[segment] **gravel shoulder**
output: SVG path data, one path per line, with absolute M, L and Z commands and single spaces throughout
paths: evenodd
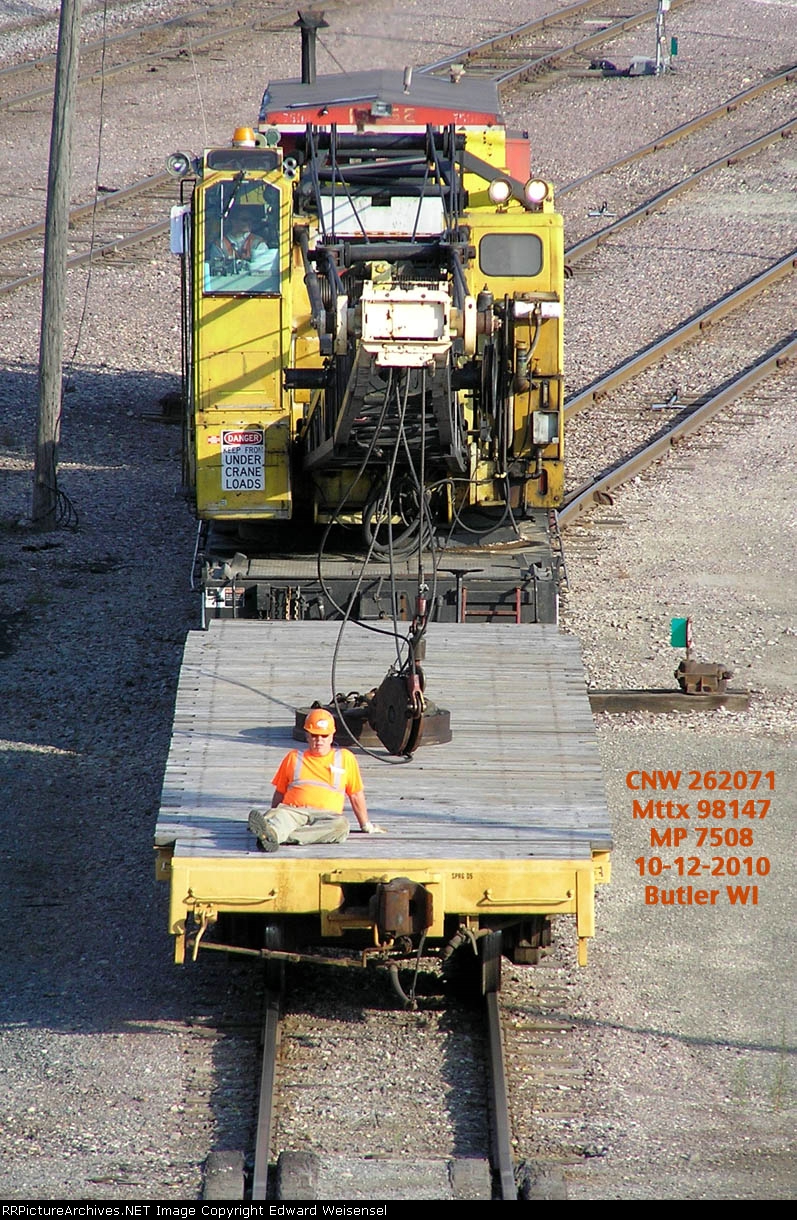
M 795 956 L 790 931 L 794 914 L 793 872 L 795 680 L 794 572 L 787 561 L 793 535 L 794 403 L 797 381 L 793 369 L 732 409 L 595 516 L 625 522 L 595 528 L 611 544 L 591 559 L 570 549 L 571 594 L 565 613 L 566 626 L 580 634 L 591 681 L 596 687 L 667 686 L 680 653 L 668 647 L 669 616 L 693 615 L 698 658 L 723 662 L 734 671 L 732 687 L 751 691 L 750 710 L 740 713 L 599 716 L 597 727 L 615 833 L 612 885 L 601 893 L 598 937 L 575 997 L 585 1059 L 588 1122 L 580 1136 L 592 1153 L 571 1180 L 571 1198 L 790 1198 L 795 1190 L 793 1069 Z M 689 790 L 690 776 L 723 772 L 774 772 L 770 811 L 764 821 L 730 817 L 731 792 Z M 770 861 L 765 877 L 641 875 L 637 860 L 759 858 Z M 651 846 L 652 822 L 633 817 L 634 799 L 673 798 L 689 804 L 690 820 L 656 821 L 656 831 L 683 825 L 689 833 L 680 847 Z M 750 827 L 753 846 L 696 847 L 699 829 L 708 825 L 725 831 Z M 685 893 L 688 884 L 709 894 L 706 904 L 648 905 L 648 887 Z M 637 771 L 682 773 L 678 791 L 635 791 Z M 696 800 L 729 797 L 727 817 L 700 820 Z M 757 904 L 731 905 L 727 888 L 757 883 Z M 760 421 L 754 430 L 736 424 L 749 411 Z M 750 496 L 749 470 L 757 471 L 755 496 Z
M 39 294 L 26 288 L 0 314 L 0 682 L 3 698 L 0 763 L 4 794 L 0 867 L 7 950 L 0 965 L 0 1081 L 4 1094 L 0 1199 L 196 1200 L 208 1149 L 246 1146 L 250 1114 L 238 1090 L 243 1024 L 254 1018 L 246 970 L 211 961 L 181 971 L 171 965 L 164 888 L 154 884 L 151 846 L 183 638 L 198 609 L 188 586 L 195 525 L 181 497 L 178 430 L 156 418 L 179 369 L 177 270 L 159 244 L 147 253 L 71 276 L 66 353 L 76 351 L 64 404 L 60 481 L 79 514 L 79 529 L 32 535 L 27 526 L 36 406 Z M 567 983 L 583 1072 L 578 1122 L 550 1122 L 544 1147 L 564 1159 L 570 1199 L 784 1199 L 795 1195 L 793 867 L 795 686 L 794 555 L 795 374 L 788 369 L 721 416 L 566 538 L 571 587 L 563 608 L 563 627 L 581 637 L 589 681 L 595 687 L 668 685 L 678 658 L 667 642 L 671 615 L 693 615 L 698 654 L 734 669 L 733 686 L 751 689 L 750 711 L 736 714 L 598 717 L 597 728 L 615 834 L 612 884 L 599 893 L 599 928 L 586 971 L 576 968 L 568 927 L 552 963 Z M 645 887 L 687 885 L 638 875 L 637 858 L 697 853 L 651 846 L 649 823 L 634 817 L 630 771 L 775 771 L 771 813 L 755 827 L 755 851 L 722 848 L 716 855 L 765 855 L 772 865 L 755 905 L 645 905 Z M 687 81 L 719 100 L 793 54 L 794 4 L 783 0 L 706 0 L 670 23 L 681 44 L 679 73 L 669 91 L 687 111 Z M 534 145 L 556 179 L 574 177 L 583 163 L 603 163 L 646 131 L 673 126 L 642 83 L 605 82 L 611 90 L 531 95 L 522 124 L 539 132 Z M 160 168 L 166 153 L 204 140 L 191 63 L 179 79 L 154 73 L 150 90 L 115 85 L 107 100 L 103 181 L 118 185 Z M 409 1 L 368 6 L 369 36 L 353 13 L 325 38 L 330 51 L 346 64 L 417 62 L 549 6 L 483 2 L 462 21 Z M 289 75 L 299 63 L 294 31 L 236 61 L 232 53 L 202 64 L 202 105 L 215 138 L 253 111 L 267 75 Z M 21 189 L 1 203 L 22 222 L 41 215 L 49 117 L 44 105 L 7 128 L 0 142 L 0 164 Z M 75 198 L 86 198 L 96 170 L 98 97 L 86 101 L 74 172 Z M 585 308 L 569 336 L 571 366 L 586 374 L 603 360 Z M 0 0 L 0 25 L 43 7 Z M 524 972 L 509 970 L 508 995 L 522 1008 Z M 735 202 L 753 213 L 762 195 L 753 191 Z

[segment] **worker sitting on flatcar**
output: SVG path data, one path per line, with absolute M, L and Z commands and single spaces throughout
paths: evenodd
M 304 845 L 319 843 L 341 843 L 349 836 L 349 821 L 343 812 L 344 798 L 348 797 L 360 831 L 367 834 L 385 832 L 370 821 L 359 767 L 355 756 L 348 749 L 333 749 L 334 719 L 326 709 L 316 708 L 310 711 L 303 724 L 308 744 L 306 751 L 291 750 L 285 755 L 272 781 L 275 789 L 269 813 L 258 809 L 250 810 L 248 825 L 265 851 L 275 852 L 281 843 Z

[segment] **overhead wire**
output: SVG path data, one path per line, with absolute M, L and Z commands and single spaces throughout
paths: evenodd
M 341 73 L 345 74 L 347 70 L 336 57 L 329 47 L 321 37 L 319 32 L 316 30 L 316 37 L 317 45 L 321 47 L 330 58 Z
M 194 53 L 193 45 L 186 34 L 186 40 L 190 55 L 194 80 L 200 113 L 202 121 L 204 136 L 204 146 L 208 147 L 210 143 L 201 86 Z

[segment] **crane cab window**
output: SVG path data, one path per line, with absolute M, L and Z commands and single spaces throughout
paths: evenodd
M 479 263 L 481 271 L 486 275 L 497 277 L 521 277 L 536 276 L 541 272 L 543 264 L 543 247 L 541 239 L 536 234 L 496 232 L 482 237 L 479 247 Z
M 234 177 L 209 186 L 204 197 L 204 217 L 203 288 L 207 295 L 266 295 L 280 293 L 279 226 L 280 192 L 276 187 L 259 179 L 250 179 L 242 172 Z

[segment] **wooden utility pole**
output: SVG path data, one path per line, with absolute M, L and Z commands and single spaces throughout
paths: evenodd
M 79 62 L 79 35 L 82 0 L 64 0 L 61 6 L 50 147 L 44 255 L 39 364 L 39 410 L 34 472 L 32 523 L 39 528 L 50 529 L 56 525 L 57 489 L 57 450 L 60 437 L 63 367 L 63 339 L 65 306 L 72 133 Z

